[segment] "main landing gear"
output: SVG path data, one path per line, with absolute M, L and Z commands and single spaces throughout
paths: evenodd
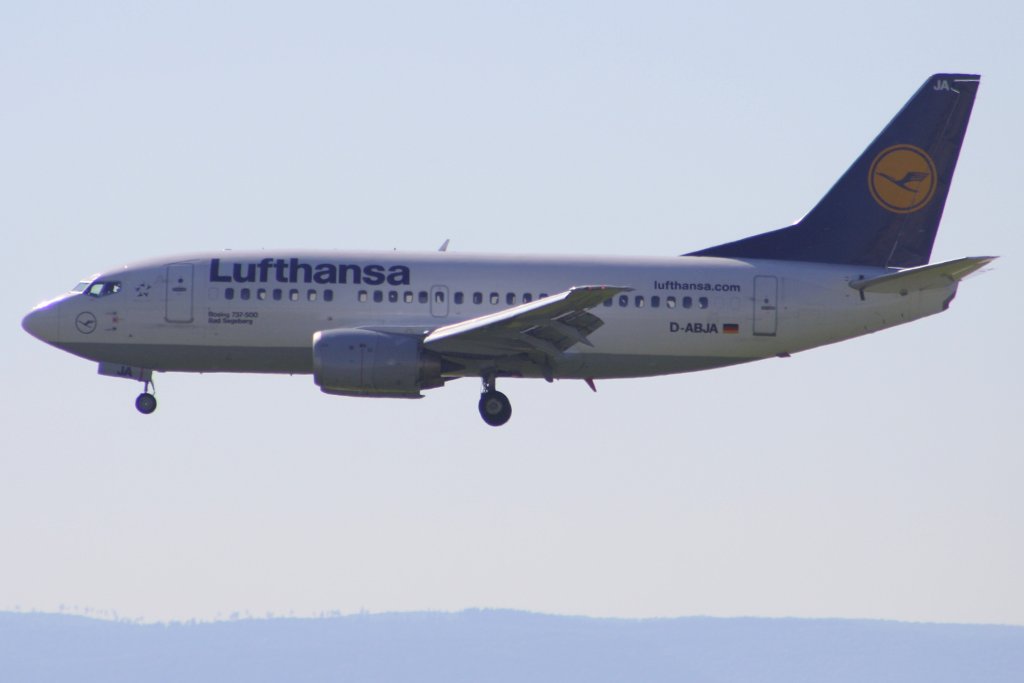
M 157 400 L 154 394 L 149 391 L 152 381 L 145 381 L 145 385 L 144 392 L 138 395 L 135 402 L 135 407 L 141 414 L 146 415 L 152 414 L 157 409 Z
M 511 404 L 507 396 L 497 390 L 494 376 L 484 376 L 483 381 L 483 389 L 479 403 L 479 412 L 486 424 L 495 427 L 503 425 L 510 419 L 512 412 Z

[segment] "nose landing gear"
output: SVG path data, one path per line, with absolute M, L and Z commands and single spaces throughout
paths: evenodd
M 138 395 L 135 401 L 135 407 L 141 414 L 148 415 L 154 412 L 157 407 L 157 401 L 155 395 L 155 383 L 153 379 L 153 370 L 145 368 L 116 363 L 99 362 L 98 371 L 100 375 L 132 380 L 144 383 L 144 390 L 142 394 Z
M 483 389 L 478 406 L 480 414 L 486 424 L 495 427 L 503 425 L 510 419 L 512 412 L 511 404 L 506 395 L 496 390 L 496 383 L 493 375 L 483 376 Z

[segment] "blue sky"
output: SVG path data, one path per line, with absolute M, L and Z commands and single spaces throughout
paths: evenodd
M 813 3 L 744 3 L 692 9 L 680 3 L 196 3 L 36 3 L 0 8 L 0 175 L 8 283 L 0 292 L 4 315 L 3 450 L 0 454 L 0 609 L 87 606 L 148 619 L 211 618 L 237 611 L 274 614 L 499 607 L 600 616 L 829 616 L 1024 624 L 1022 465 L 1020 322 L 1014 279 L 1022 245 L 1016 201 L 1022 165 L 1021 11 L 1015 3 L 865 3 L 839 8 Z M 484 427 L 476 413 L 477 383 L 464 379 L 413 403 L 322 396 L 309 377 L 158 376 L 159 411 L 145 419 L 132 409 L 136 385 L 96 375 L 92 365 L 36 342 L 19 328 L 26 310 L 98 270 L 159 254 L 222 248 L 434 249 L 448 237 L 457 251 L 672 255 L 789 224 L 807 211 L 931 72 L 981 72 L 982 83 L 933 258 L 1001 254 L 993 269 L 966 282 L 949 312 L 918 323 L 781 360 L 693 375 L 599 383 L 596 396 L 580 382 L 507 381 L 516 416 L 500 431 Z

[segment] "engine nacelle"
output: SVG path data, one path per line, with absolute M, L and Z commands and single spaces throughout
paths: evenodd
M 316 332 L 313 337 L 313 373 L 315 382 L 323 392 L 330 394 L 369 397 L 421 398 L 420 390 L 443 386 L 440 358 L 423 351 L 419 338 L 412 336 L 355 329 L 336 329 Z

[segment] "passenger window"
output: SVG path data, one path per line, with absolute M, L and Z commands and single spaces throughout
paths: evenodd
M 364 290 L 360 290 L 358 293 L 358 302 L 364 303 L 368 301 L 368 292 Z
M 682 307 L 688 309 L 692 307 L 693 301 L 691 297 L 687 296 L 681 299 Z
M 291 289 L 289 292 L 289 300 L 295 302 L 299 300 L 299 290 L 295 289 Z
M 261 300 L 266 300 L 267 296 L 267 291 L 261 288 L 257 290 L 257 299 L 263 301 Z
M 506 296 L 506 304 L 511 306 L 515 304 L 516 302 L 516 295 L 513 293 L 508 293 Z
M 659 308 L 660 306 L 660 297 L 657 295 L 652 295 L 650 303 L 652 308 Z
M 333 290 L 329 289 L 324 291 L 323 298 L 325 302 L 329 302 L 333 301 Z
M 420 291 L 418 295 L 418 300 L 420 304 L 427 304 L 429 301 L 429 294 L 425 291 Z
M 399 300 L 399 294 L 397 290 L 392 290 L 388 292 L 388 301 L 391 303 L 397 303 Z
M 307 290 L 307 301 L 316 301 L 318 297 L 317 294 L 317 290 L 313 289 Z
M 500 301 L 499 293 L 495 292 L 491 292 L 489 297 L 490 305 L 498 305 Z
M 620 295 L 619 298 L 619 305 L 620 307 L 624 307 L 628 306 L 628 302 L 629 298 L 628 295 Z
M 607 298 L 602 304 L 606 307 L 611 307 L 613 304 L 613 298 Z
M 230 287 L 225 289 L 224 295 L 226 300 L 233 300 L 235 295 L 235 289 Z
M 523 303 L 528 303 L 532 301 L 532 294 L 528 293 L 523 293 L 522 298 Z
M 666 307 L 672 309 L 676 307 L 676 300 L 674 296 L 668 296 L 665 301 Z
M 445 291 L 442 289 L 437 289 L 434 293 L 434 299 L 435 303 L 445 303 Z
M 638 308 L 643 308 L 645 305 L 645 301 L 644 296 L 638 294 L 635 298 L 635 306 Z
M 699 308 L 703 309 L 707 309 L 709 306 L 709 301 L 707 297 L 700 297 L 698 301 L 699 305 Z
M 251 293 L 249 288 L 242 288 L 240 291 L 240 298 L 243 300 L 249 300 Z
M 473 303 L 478 305 L 483 303 L 483 296 L 481 292 L 473 292 Z
M 373 300 L 375 303 L 379 303 L 383 302 L 383 292 L 380 290 L 375 290 L 373 293 Z
M 538 295 L 538 299 L 543 299 L 548 297 L 548 294 L 546 293 L 541 293 Z
M 410 304 L 414 302 L 414 295 L 412 291 L 405 291 L 403 297 L 405 303 L 410 303 Z
M 464 296 L 463 292 L 456 292 L 454 295 L 454 302 L 457 306 L 463 304 Z
M 274 301 L 280 301 L 282 298 L 282 290 L 280 289 L 274 289 L 272 295 Z

